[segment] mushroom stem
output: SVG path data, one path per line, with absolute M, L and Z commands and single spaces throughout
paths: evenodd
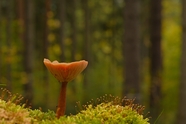
M 62 116 L 65 114 L 66 104 L 66 93 L 67 83 L 69 82 L 62 82 L 61 86 L 59 99 L 57 108 L 56 113 L 57 118 L 61 118 L 59 117 Z

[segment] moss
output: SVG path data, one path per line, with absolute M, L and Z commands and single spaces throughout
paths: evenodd
M 137 111 L 133 110 L 130 106 L 127 106 L 115 105 L 111 102 L 107 103 L 102 103 L 94 107 L 92 105 L 88 105 L 87 109 L 82 111 L 74 117 L 77 121 L 75 122 L 79 123 L 83 123 L 82 122 L 86 123 L 95 122 L 93 123 L 106 124 L 116 124 L 120 123 L 127 124 L 148 124 L 148 118 L 144 119 L 142 114 L 141 116 Z
M 6 123 L 11 124 L 21 124 L 19 123 L 26 124 L 30 124 L 31 122 L 31 117 L 29 115 L 29 111 L 27 109 L 23 109 L 23 106 L 17 105 L 13 103 L 10 101 L 6 102 L 6 101 L 0 99 L 0 123 L 3 124 L 3 123 L 8 124 Z
M 142 109 L 143 111 L 144 107 L 134 104 L 133 105 L 133 100 L 121 99 L 116 98 L 107 100 L 103 99 L 96 105 L 97 104 L 90 103 L 84 106 L 83 105 L 84 109 L 79 111 L 76 115 L 64 116 L 58 119 L 56 118 L 56 114 L 52 111 L 48 110 L 48 112 L 43 112 L 37 109 L 33 110 L 29 108 L 25 108 L 24 105 L 16 105 L 15 101 L 18 101 L 13 97 L 9 97 L 9 100 L 3 100 L 1 97 L 0 102 L 0 123 L 3 124 L 56 124 L 91 124 L 119 124 L 117 123 L 124 124 L 149 124 L 149 120 L 148 118 L 144 118 L 142 114 Z

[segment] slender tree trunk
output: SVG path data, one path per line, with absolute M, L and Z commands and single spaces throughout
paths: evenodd
M 7 79 L 7 86 L 8 90 L 10 90 L 11 92 L 12 88 L 12 78 L 11 69 L 12 71 L 11 65 L 12 61 L 11 63 L 11 35 L 12 37 L 11 33 L 12 35 L 11 31 L 12 17 L 12 7 L 13 1 L 12 0 L 6 1 L 7 7 L 7 14 L 6 12 L 7 18 L 7 25 L 6 30 L 7 28 L 6 33 L 7 37 L 6 35 L 7 40 L 6 38 L 7 42 L 7 48 L 9 48 L 9 51 L 7 51 L 7 57 L 6 55 L 7 59 L 7 71 L 6 73 L 7 77 L 6 75 Z
M 115 51 L 115 38 L 116 32 L 114 24 L 111 28 L 112 32 L 113 33 L 109 36 L 108 40 L 110 44 L 111 48 L 110 56 L 109 69 L 109 76 L 108 89 L 112 89 L 115 88 L 115 79 L 111 76 L 115 73 L 114 69 L 115 71 L 115 66 L 112 66 L 116 64 L 115 53 L 114 55 Z M 112 9 L 111 7 L 112 11 L 112 20 L 114 23 L 116 15 L 115 12 L 116 14 L 115 9 L 116 11 L 115 7 L 116 8 L 115 4 L 115 0 L 112 0 Z M 114 91 L 113 89 L 112 91 Z
M 75 55 L 76 57 L 77 47 L 77 29 L 76 24 L 77 26 L 76 21 L 76 12 L 77 8 L 76 10 L 77 2 L 79 1 L 75 0 L 71 0 L 70 2 L 70 6 L 69 10 L 70 8 L 71 22 L 71 35 L 72 39 L 71 54 L 71 61 L 75 61 L 76 60 Z M 76 94 L 77 90 L 77 82 L 76 84 L 74 79 L 72 82 L 73 82 L 71 85 L 72 90 L 74 95 L 78 95 Z M 77 99 L 74 99 L 74 103 L 76 100 Z
M 18 13 L 19 27 L 20 27 L 19 32 L 20 30 L 19 35 L 21 36 L 19 36 L 21 41 L 23 42 L 25 37 L 25 32 L 24 34 L 25 28 L 24 30 L 25 22 L 25 14 L 26 16 L 24 7 L 25 3 L 24 5 L 24 0 L 16 0 L 16 1 L 18 8 L 17 6 L 18 11 L 17 9 Z
M 90 55 L 91 57 L 90 53 L 91 49 L 90 51 L 90 21 L 89 23 L 90 19 L 90 13 L 88 5 L 88 0 L 83 0 L 83 4 L 84 16 L 84 24 L 85 22 L 84 30 L 84 34 L 85 32 L 84 37 L 84 54 L 83 52 L 84 58 L 85 60 L 89 61 L 89 65 L 91 64 L 90 61 Z M 84 80 L 84 87 L 87 87 L 88 85 L 88 78 L 85 74 Z M 88 69 L 84 70 L 86 71 L 85 73 L 89 70 Z
M 184 0 L 182 0 L 182 47 L 181 64 L 181 80 L 180 85 L 179 102 L 178 111 L 177 124 L 185 124 L 186 122 L 186 55 L 185 57 L 186 53 L 186 1 Z
M 150 110 L 152 118 L 152 123 L 157 118 L 161 111 L 161 94 L 162 76 L 162 65 L 161 46 L 161 25 L 162 27 L 161 20 L 161 12 L 162 8 L 161 4 L 161 0 L 151 0 L 150 7 L 150 40 L 151 44 L 150 51 L 150 64 L 151 62 L 150 69 L 151 80 L 150 91 Z
M 91 58 L 90 60 L 91 54 L 90 56 L 91 52 L 90 54 L 91 49 L 90 34 L 90 12 L 88 4 L 88 0 L 82 0 L 82 4 L 83 2 L 82 6 L 84 13 L 84 34 L 83 49 L 84 47 L 83 54 L 83 59 L 87 60 L 89 63 L 89 67 L 91 67 Z M 85 71 L 84 69 L 85 76 L 84 74 L 83 89 L 86 89 L 84 90 L 83 101 L 85 102 L 89 96 L 88 95 L 87 93 L 89 88 L 88 78 L 87 74 L 88 75 L 89 70 L 88 67 Z
M 123 85 L 123 96 L 126 96 L 130 98 L 136 98 L 136 102 L 139 102 L 141 98 L 140 95 L 140 1 L 138 0 L 125 0 L 124 15 L 124 37 L 123 46 L 124 52 L 123 50 L 124 60 L 124 75 L 125 79 Z
M 59 0 L 59 15 L 60 19 L 59 17 L 60 23 L 60 45 L 62 53 L 61 54 L 61 58 L 60 56 L 61 60 L 61 61 L 65 61 L 65 54 L 64 56 L 65 48 L 64 43 L 65 37 L 64 32 L 65 28 L 64 30 L 65 25 L 66 15 L 66 7 L 65 9 L 66 5 L 66 1 L 64 0 Z
M 50 11 L 50 6 L 51 2 L 50 0 L 46 0 L 45 3 L 45 10 L 44 25 L 44 33 L 43 37 L 44 35 L 43 40 L 44 38 L 43 43 L 43 54 L 44 58 L 48 58 L 48 48 L 49 44 L 48 42 L 49 28 L 47 23 L 48 19 L 48 14 Z M 44 83 L 43 85 L 45 93 L 44 94 L 44 100 L 46 104 L 45 105 L 46 109 L 48 105 L 48 100 L 49 84 L 49 76 L 47 68 L 44 66 L 44 65 L 43 63 L 44 76 L 43 74 L 43 79 Z
M 33 55 L 34 51 L 33 47 L 34 39 L 34 5 L 33 0 L 26 0 L 25 3 L 25 9 L 26 13 L 25 18 L 25 32 L 24 49 L 24 64 L 23 64 L 26 75 L 26 79 L 27 79 L 24 85 L 25 99 L 27 99 L 29 103 L 31 103 L 33 98 L 33 59 L 34 61 Z
M 76 49 L 76 44 L 77 40 L 76 36 L 77 32 L 76 21 L 76 4 L 77 0 L 72 0 L 71 4 L 72 4 L 71 12 L 72 16 L 72 61 L 76 60 L 75 59 Z
M 2 5 L 2 2 L 0 2 L 0 24 L 2 20 L 2 7 L 1 9 Z M 2 48 L 1 45 L 2 47 L 2 42 L 0 42 L 0 59 L 1 61 L 2 59 Z M 2 79 L 1 80 L 2 77 L 2 69 L 0 71 L 0 83 L 2 83 L 2 80 L 1 82 Z M 0 32 L 0 41 L 2 41 L 2 34 Z M 1 69 L 2 67 L 2 63 L 0 60 L 0 67 Z M 1 32 L 3 30 L 1 29 L 0 29 Z

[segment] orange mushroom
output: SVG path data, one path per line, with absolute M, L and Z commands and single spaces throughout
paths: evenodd
M 56 111 L 56 115 L 58 119 L 59 118 L 65 114 L 66 102 L 66 90 L 67 84 L 70 80 L 71 81 L 87 67 L 88 63 L 88 62 L 84 60 L 68 63 L 60 63 L 57 61 L 55 61 L 51 62 L 50 60 L 46 59 L 44 59 L 44 63 L 47 68 L 61 84 L 60 96 L 59 97 L 58 106 Z

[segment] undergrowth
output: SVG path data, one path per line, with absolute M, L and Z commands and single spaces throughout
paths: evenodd
M 5 90 L 4 89 L 2 93 L 1 91 L 0 102 L 0 124 L 149 124 L 149 119 L 144 117 L 143 114 L 144 107 L 133 103 L 134 100 L 126 99 L 127 98 L 122 99 L 110 95 L 106 95 L 97 99 L 98 100 L 92 100 L 85 105 L 80 105 L 80 103 L 77 104 L 79 111 L 76 115 L 64 116 L 58 119 L 56 117 L 55 113 L 52 111 L 48 110 L 48 112 L 42 112 L 41 110 L 37 109 L 33 110 L 29 108 L 25 108 L 25 104 L 21 104 L 20 102 L 22 98 L 21 96 L 16 95 L 12 95 L 9 91 Z M 6 96 L 4 92 L 8 92 L 6 94 Z

